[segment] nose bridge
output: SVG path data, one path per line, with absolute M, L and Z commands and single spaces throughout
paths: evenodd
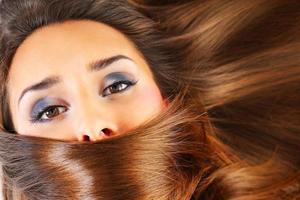
M 77 130 L 75 130 L 78 140 L 81 141 L 88 139 L 92 141 L 100 140 L 110 136 L 117 133 L 117 124 L 110 117 L 108 111 L 103 104 L 101 105 L 98 98 L 93 97 L 85 88 L 81 88 L 79 94 L 78 102 L 76 111 L 78 125 L 75 126 Z

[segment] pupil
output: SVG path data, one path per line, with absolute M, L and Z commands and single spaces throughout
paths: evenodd
M 55 108 L 51 109 L 49 109 L 46 113 L 47 117 L 50 117 L 56 114 L 57 114 L 57 109 Z
M 119 84 L 117 85 L 113 85 L 111 89 L 112 89 L 112 92 L 118 91 L 121 87 L 121 85 Z

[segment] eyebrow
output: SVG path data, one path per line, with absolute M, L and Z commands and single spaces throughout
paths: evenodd
M 39 82 L 32 85 L 24 89 L 21 94 L 18 100 L 18 104 L 20 104 L 21 99 L 23 98 L 26 93 L 34 91 L 43 90 L 48 89 L 54 85 L 55 85 L 61 82 L 61 78 L 57 76 L 51 76 L 53 77 L 48 77 Z M 122 59 L 125 59 L 133 61 L 132 59 L 126 56 L 122 55 L 116 55 L 114 56 L 97 60 L 92 62 L 88 64 L 88 70 L 89 72 L 93 72 L 98 71 L 105 68 L 109 66 L 113 63 L 118 61 Z

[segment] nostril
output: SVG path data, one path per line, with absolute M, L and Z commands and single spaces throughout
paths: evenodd
M 90 139 L 88 135 L 84 135 L 83 137 L 83 141 L 90 141 Z
M 110 129 L 106 128 L 104 128 L 103 130 L 102 128 L 102 132 L 105 134 L 103 135 L 110 136 L 112 135 L 112 131 Z

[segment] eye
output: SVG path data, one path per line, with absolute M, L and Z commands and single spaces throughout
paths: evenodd
M 119 93 L 124 91 L 130 87 L 131 86 L 135 85 L 136 83 L 137 82 L 127 81 L 129 80 L 125 80 L 123 81 L 119 81 L 114 83 L 107 87 L 103 90 L 103 94 L 102 95 L 103 97 L 108 96 L 112 94 Z
M 51 106 L 47 107 L 37 114 L 38 115 L 31 120 L 33 123 L 36 122 L 41 122 L 48 121 L 62 113 L 66 112 L 67 110 L 68 109 L 64 106 L 60 106 L 54 105 L 55 106 Z

